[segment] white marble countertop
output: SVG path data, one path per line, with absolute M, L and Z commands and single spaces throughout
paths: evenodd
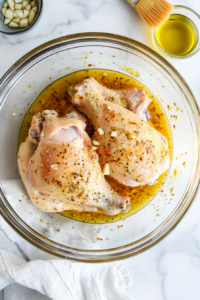
M 128 292 L 138 300 L 195 300 L 200 299 L 200 194 L 198 194 L 192 206 L 187 214 L 174 231 L 156 246 L 144 253 L 124 261 L 131 275 L 133 282 Z M 44 10 L 43 15 L 39 23 L 31 32 L 21 35 L 15 36 L 11 36 L 0 34 L 0 78 L 12 64 L 27 52 L 41 44 L 55 38 L 73 33 L 94 31 L 120 34 L 139 41 L 153 48 L 150 29 L 143 23 L 135 11 L 129 5 L 125 0 L 44 0 Z M 190 59 L 182 60 L 175 60 L 169 59 L 170 63 L 175 66 L 188 83 L 200 104 L 200 53 Z M 35 248 L 22 240 L 1 218 L 1 224 L 8 235 L 10 239 L 19 244 L 23 243 L 23 249 L 32 247 L 32 258 L 34 258 Z M 171 3 L 189 6 L 200 13 L 200 0 L 180 0 L 177 2 L 174 0 Z M 0 300 L 3 299 L 3 293 L 0 292 Z M 55 11 L 55 2 L 58 8 Z

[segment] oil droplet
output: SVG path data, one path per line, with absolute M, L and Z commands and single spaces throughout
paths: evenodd
M 174 169 L 174 178 L 176 178 L 178 174 L 178 170 L 176 169 Z

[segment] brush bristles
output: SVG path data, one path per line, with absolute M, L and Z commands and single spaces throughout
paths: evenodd
M 141 0 L 136 4 L 135 8 L 141 17 L 148 25 L 152 27 L 156 27 L 163 23 L 165 21 L 166 21 L 170 14 L 173 9 L 173 5 L 168 2 L 165 0 Z

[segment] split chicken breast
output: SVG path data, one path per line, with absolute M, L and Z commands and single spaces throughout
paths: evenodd
M 129 208 L 129 198 L 118 194 L 113 190 L 105 179 L 100 166 L 98 156 L 92 145 L 89 137 L 85 131 L 85 122 L 75 119 L 76 115 L 71 112 L 67 117 L 58 118 L 55 111 L 45 110 L 42 114 L 38 114 L 33 117 L 29 134 L 25 142 L 21 144 L 18 154 L 18 164 L 21 177 L 33 204 L 40 210 L 48 212 L 58 212 L 66 210 L 96 211 L 99 209 L 107 214 L 113 215 L 122 212 L 126 212 Z
M 154 184 L 157 180 L 159 176 L 169 168 L 170 162 L 167 140 L 156 130 L 149 125 L 146 121 L 148 118 L 147 107 L 150 101 L 141 91 L 139 94 L 132 88 L 132 95 L 130 91 L 122 91 L 123 95 L 118 91 L 108 90 L 100 85 L 92 78 L 88 78 L 74 88 L 75 93 L 72 99 L 72 103 L 83 113 L 88 117 L 94 127 L 95 131 L 93 138 L 93 142 L 98 148 L 97 152 L 103 169 L 106 165 L 109 170 L 109 176 L 113 179 L 124 185 L 134 187 L 139 185 Z M 121 105 L 121 101 L 125 101 L 131 111 Z M 113 94 L 113 100 L 119 104 L 109 101 Z

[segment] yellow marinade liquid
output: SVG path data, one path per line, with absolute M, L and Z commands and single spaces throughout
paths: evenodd
M 183 56 L 188 54 L 193 51 L 197 44 L 198 40 L 198 31 L 193 21 L 186 17 L 182 15 L 178 14 L 172 14 L 167 21 L 162 24 L 156 31 L 156 37 L 159 44 L 162 49 L 166 52 L 173 55 L 178 56 Z
M 142 89 L 142 87 L 152 100 L 148 108 L 152 116 L 149 123 L 152 126 L 167 138 L 169 146 L 170 154 L 171 157 L 172 145 L 171 130 L 166 116 L 159 102 L 146 87 L 136 80 L 124 74 L 108 70 L 96 69 L 92 69 L 88 70 L 83 70 L 75 72 L 63 77 L 46 87 L 33 103 L 30 107 L 25 116 L 22 125 L 19 137 L 19 146 L 27 137 L 33 115 L 46 109 L 52 109 L 56 110 L 59 116 L 65 115 L 68 107 L 70 106 L 70 98 L 66 90 L 72 85 L 75 85 L 82 82 L 85 77 L 94 77 L 100 83 L 111 89 L 122 89 L 136 87 Z M 160 176 L 156 185 L 150 186 L 141 186 L 133 188 L 127 187 L 124 186 L 107 179 L 112 187 L 119 193 L 123 195 L 128 195 L 130 198 L 130 210 L 126 213 L 120 213 L 115 216 L 110 216 L 103 213 L 89 212 L 67 211 L 60 213 L 65 216 L 82 222 L 101 223 L 111 222 L 126 218 L 126 217 L 135 213 L 150 202 L 154 196 L 158 193 L 165 181 L 167 173 L 167 171 Z

